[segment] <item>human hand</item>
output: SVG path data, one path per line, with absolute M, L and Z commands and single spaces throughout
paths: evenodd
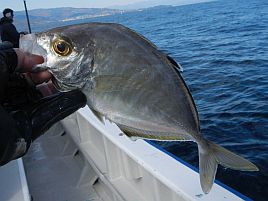
M 3 131 L 7 131 L 9 133 L 1 132 L 0 135 L 0 145 L 7 146 L 4 149 L 5 156 L 1 156 L 1 148 L 0 151 L 0 165 L 3 165 L 12 160 L 22 156 L 26 153 L 32 141 L 36 139 L 57 122 L 74 112 L 86 104 L 86 97 L 81 91 L 77 90 L 66 92 L 59 92 L 51 90 L 47 91 L 44 98 L 44 90 L 52 87 L 50 80 L 52 76 L 48 71 L 36 72 L 32 72 L 35 66 L 44 62 L 43 57 L 23 52 L 19 49 L 14 49 L 17 56 L 17 66 L 11 66 L 12 69 L 15 69 L 15 73 L 10 74 L 9 83 L 7 89 L 7 98 L 0 105 L 0 113 L 5 121 L 0 122 L 0 129 Z M 42 92 L 43 96 L 35 95 L 39 93 L 39 88 Z M 49 84 L 40 84 L 45 82 Z M 30 99 L 29 96 L 35 97 Z M 8 127 L 13 124 L 12 128 Z M 55 93 L 52 96 L 51 93 Z
M 47 96 L 57 92 L 51 81 L 52 75 L 47 70 L 38 72 L 35 72 L 35 66 L 44 62 L 44 60 L 42 56 L 30 54 L 31 53 L 26 53 L 19 49 L 20 48 L 16 48 L 14 49 L 18 57 L 18 64 L 16 68 L 16 72 L 24 73 L 28 81 L 32 82 L 31 84 L 37 85 L 37 89 L 41 92 L 43 96 Z
M 23 52 L 20 48 L 14 48 L 17 55 L 17 66 L 14 71 L 18 72 L 23 73 L 25 76 L 29 85 L 34 85 L 32 86 L 36 88 L 35 91 L 41 91 L 43 97 L 46 97 L 33 102 L 29 102 L 20 109 L 26 111 L 26 107 L 28 114 L 32 120 L 32 124 L 33 130 L 35 136 L 33 138 L 35 139 L 51 126 L 58 121 L 64 118 L 75 111 L 82 107 L 86 105 L 86 98 L 84 94 L 78 90 L 62 93 L 64 92 L 58 92 L 53 86 L 52 82 L 50 81 L 52 77 L 51 73 L 46 70 L 45 71 L 35 72 L 34 69 L 35 66 L 44 62 L 44 60 L 42 56 L 32 54 Z
M 23 73 L 29 73 L 28 75 L 35 84 L 39 84 L 43 82 L 48 81 L 52 76 L 47 70 L 39 72 L 33 72 L 35 66 L 44 62 L 44 58 L 41 56 L 23 52 L 23 51 L 18 48 L 14 48 L 15 51 L 17 55 L 18 61 L 17 66 L 15 70 L 18 72 Z

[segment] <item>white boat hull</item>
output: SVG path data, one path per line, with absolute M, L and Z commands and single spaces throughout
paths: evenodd
M 53 127 L 43 136 L 33 143 L 32 147 L 24 158 L 24 162 L 30 193 L 35 201 L 62 201 L 66 200 L 81 201 L 89 200 L 116 201 L 177 201 L 182 200 L 227 201 L 233 201 L 249 199 L 231 189 L 227 189 L 215 183 L 209 194 L 204 194 L 200 186 L 198 173 L 189 167 L 157 148 L 142 140 L 133 141 L 123 134 L 119 128 L 114 124 L 107 120 L 103 123 L 97 119 L 95 115 L 86 107 L 66 118 L 58 124 Z

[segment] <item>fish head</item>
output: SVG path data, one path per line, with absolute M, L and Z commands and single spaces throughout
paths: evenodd
M 36 66 L 37 69 L 42 70 L 46 69 L 52 73 L 53 77 L 52 81 L 56 87 L 61 91 L 67 91 L 75 89 L 81 89 L 89 78 L 92 71 L 92 67 L 94 58 L 94 48 L 93 41 L 89 37 L 85 37 L 86 30 L 81 29 L 77 29 L 74 27 L 62 27 L 50 30 L 46 32 L 25 35 L 20 38 L 20 47 L 23 51 L 43 56 L 44 58 L 44 63 Z

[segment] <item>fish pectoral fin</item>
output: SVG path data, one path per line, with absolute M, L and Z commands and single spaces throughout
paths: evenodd
M 209 193 L 213 185 L 217 169 L 218 164 L 219 164 L 227 168 L 236 169 L 234 170 L 251 171 L 258 171 L 258 169 L 254 164 L 247 160 L 224 148 L 209 141 L 207 141 L 202 145 L 198 144 L 199 154 L 199 167 L 200 181 L 202 189 L 204 193 Z

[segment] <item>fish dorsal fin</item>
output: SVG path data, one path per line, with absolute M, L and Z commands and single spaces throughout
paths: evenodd
M 173 66 L 175 70 L 179 73 L 183 72 L 183 69 L 181 65 L 176 62 L 173 58 L 168 55 L 166 55 L 166 57 Z

